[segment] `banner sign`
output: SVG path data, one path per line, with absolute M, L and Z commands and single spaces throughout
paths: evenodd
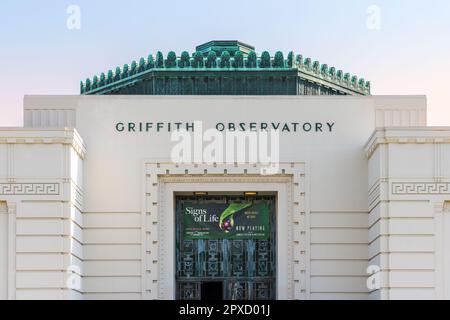
M 243 240 L 247 239 L 258 240 L 268 240 L 269 236 L 269 209 L 266 203 L 255 204 L 247 203 L 235 203 L 231 204 L 185 204 L 183 210 L 184 240 L 202 240 L 238 239 Z

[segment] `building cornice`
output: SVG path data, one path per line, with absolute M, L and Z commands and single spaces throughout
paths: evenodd
M 373 133 L 365 145 L 365 153 L 367 158 L 370 159 L 372 155 L 378 147 L 379 145 L 386 144 L 421 144 L 450 143 L 450 127 L 391 127 L 387 128 L 377 128 Z
M 37 128 L 0 128 L 0 144 L 57 144 L 70 145 L 82 160 L 84 159 L 86 154 L 86 148 L 81 137 L 74 128 L 47 128 L 43 129 Z

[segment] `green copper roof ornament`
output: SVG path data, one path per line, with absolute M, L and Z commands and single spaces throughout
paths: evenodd
M 129 68 L 128 64 L 124 64 L 122 71 L 121 78 L 123 79 L 129 76 Z
M 319 73 L 320 67 L 320 62 L 316 60 L 317 61 L 314 61 L 312 68 L 313 71 L 317 74 Z
M 360 80 L 359 78 L 358 85 L 361 89 L 363 89 L 365 84 L 365 80 L 366 79 L 362 78 Z
M 327 76 L 328 74 L 328 66 L 327 64 L 323 64 L 321 67 L 321 69 L 322 75 Z
M 216 51 L 211 51 L 208 53 L 206 67 L 208 68 L 212 68 L 216 67 L 216 62 L 217 56 L 215 52 Z
M 331 67 L 329 71 L 329 75 L 334 79 L 336 76 L 336 69 L 335 67 Z
M 121 71 L 120 67 L 116 67 L 114 80 L 117 81 L 121 79 Z
M 164 57 L 161 51 L 158 51 L 156 55 L 156 60 L 155 64 L 156 68 L 163 68 L 164 66 Z
M 300 54 L 299 53 L 296 57 L 296 63 L 298 67 L 303 67 L 304 62 L 303 60 L 303 56 Z
M 155 67 L 155 62 L 152 54 L 149 54 L 147 60 L 146 67 L 147 71 L 149 69 L 151 69 Z
M 242 52 L 240 51 L 236 51 L 234 58 L 233 67 L 236 68 L 243 68 L 244 66 L 244 56 Z
M 287 59 L 287 63 L 288 67 L 292 68 L 296 66 L 295 53 L 292 51 L 291 50 L 288 54 Z
M 94 89 L 98 87 L 98 77 L 96 74 L 93 78 L 92 88 Z
M 271 61 L 270 55 L 268 51 L 263 51 L 261 55 L 260 62 L 260 67 L 263 68 L 270 68 L 271 66 L 270 59 Z
M 130 76 L 131 75 L 133 75 L 137 73 L 137 64 L 135 60 L 133 60 L 131 64 Z
M 111 83 L 113 80 L 114 74 L 113 76 L 113 71 L 111 70 L 109 70 L 107 74 L 107 83 Z
M 281 51 L 277 51 L 275 54 L 273 63 L 273 67 L 278 68 L 283 68 L 285 67 L 284 62 L 285 62 L 283 54 Z
M 307 70 L 311 70 L 312 64 L 312 59 L 310 58 L 306 58 L 305 63 L 304 62 L 305 67 Z
M 106 78 L 105 73 L 102 72 L 100 76 L 99 86 L 101 86 L 105 85 L 106 81 Z
M 196 68 L 203 68 L 204 64 L 204 61 L 202 53 L 198 51 L 196 51 L 193 55 L 193 67 Z
M 91 80 L 88 78 L 87 77 L 85 84 L 86 91 L 90 91 L 91 89 Z
M 138 67 L 137 72 L 141 72 L 145 70 L 145 60 L 142 56 L 139 61 L 139 63 Z
M 249 52 L 247 59 L 247 63 L 246 67 L 249 68 L 256 68 L 257 57 L 255 51 L 254 52 L 253 50 Z
M 177 57 L 175 52 L 174 51 L 170 51 L 167 56 L 166 63 L 166 68 L 172 68 L 176 67 L 176 63 Z
M 190 67 L 190 56 L 188 52 L 187 51 L 183 51 L 181 55 L 180 60 L 179 67 L 181 68 Z
M 345 73 L 344 76 L 344 81 L 349 82 L 351 77 L 350 73 Z
M 230 57 L 231 57 L 229 52 L 225 50 L 226 51 L 223 51 L 221 55 L 220 66 L 222 68 L 230 68 Z

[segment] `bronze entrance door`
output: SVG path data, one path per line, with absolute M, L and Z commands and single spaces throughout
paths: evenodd
M 258 196 L 250 197 L 238 196 L 197 196 L 176 196 L 176 298 L 180 300 L 267 300 L 276 299 L 276 196 Z M 199 204 L 218 203 L 227 204 L 250 203 L 254 204 L 267 203 L 269 210 L 269 226 L 270 230 L 268 240 L 192 240 L 184 239 L 182 215 L 186 204 Z

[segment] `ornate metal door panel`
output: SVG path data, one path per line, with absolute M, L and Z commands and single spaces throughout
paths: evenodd
M 181 196 L 176 198 L 176 281 L 177 285 L 176 292 L 177 299 L 184 300 L 201 300 L 201 294 L 202 282 L 223 282 L 223 298 L 229 300 L 268 300 L 276 298 L 276 225 L 275 196 L 260 196 L 249 198 L 238 196 L 209 196 L 203 197 Z M 268 204 L 270 216 L 270 235 L 268 240 L 187 240 L 183 238 L 183 222 L 182 215 L 185 203 L 239 203 L 251 201 L 254 205 L 263 202 Z

